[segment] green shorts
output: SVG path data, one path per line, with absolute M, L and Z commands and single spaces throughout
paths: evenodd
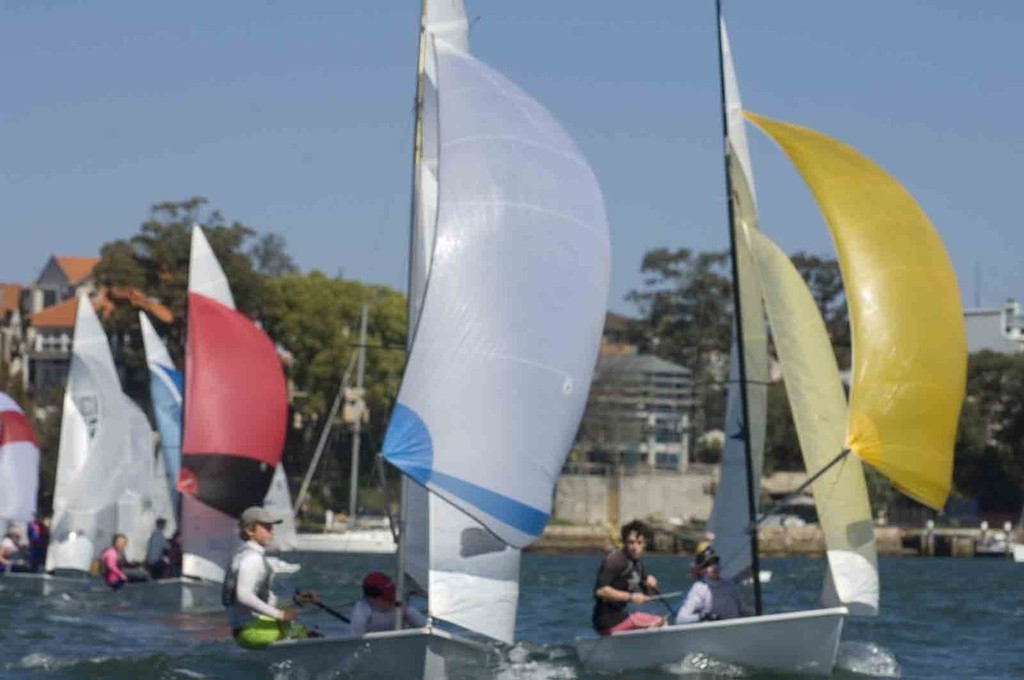
M 262 649 L 274 642 L 285 639 L 303 639 L 309 636 L 303 626 L 293 623 L 274 620 L 268 617 L 261 616 L 250 621 L 234 632 L 234 639 L 239 646 L 246 649 Z

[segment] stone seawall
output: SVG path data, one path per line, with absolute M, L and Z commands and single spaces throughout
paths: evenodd
M 531 550 L 546 552 L 592 552 L 612 549 L 618 531 L 610 525 L 551 525 L 546 528 L 543 536 L 531 546 Z M 758 532 L 760 553 L 765 556 L 823 556 L 825 552 L 824 534 L 818 524 L 794 527 L 764 526 Z M 890 556 L 905 555 L 909 552 L 902 547 L 905 530 L 896 527 L 875 527 L 875 536 L 879 555 Z M 672 551 L 674 546 L 679 552 L 686 552 L 688 541 L 674 542 L 657 540 L 656 544 L 661 551 Z M 916 554 L 915 550 L 908 554 Z

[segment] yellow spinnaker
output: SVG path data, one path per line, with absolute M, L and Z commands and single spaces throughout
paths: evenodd
M 810 188 L 828 224 L 837 252 L 847 297 L 853 341 L 853 370 L 845 446 L 891 479 L 901 492 L 937 510 L 944 505 L 951 485 L 954 441 L 966 382 L 966 344 L 958 285 L 945 249 L 922 209 L 899 183 L 859 152 L 816 131 L 746 113 L 746 117 L 782 147 Z

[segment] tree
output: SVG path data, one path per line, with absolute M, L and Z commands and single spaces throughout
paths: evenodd
M 101 260 L 94 270 L 98 284 L 114 288 L 135 287 L 168 307 L 174 315 L 174 322 L 166 327 L 158 325 L 174 360 L 181 365 L 184 353 L 185 312 L 187 296 L 191 232 L 193 224 L 201 225 L 230 283 L 236 307 L 240 312 L 259 320 L 264 310 L 265 275 L 255 270 L 245 246 L 255 235 L 255 231 L 239 222 L 228 223 L 219 211 L 207 209 L 207 199 L 194 197 L 183 201 L 158 203 L 152 207 L 150 217 L 142 224 L 138 235 L 105 244 L 101 249 Z M 126 392 L 140 401 L 148 403 L 147 376 L 136 309 L 129 304 L 117 305 L 103 324 L 113 339 L 128 339 L 122 344 L 115 340 L 114 346 L 121 350 L 117 359 L 124 365 L 126 374 Z M 281 237 L 272 234 L 263 237 L 264 243 L 253 248 L 278 267 L 289 261 Z
M 693 372 L 696 394 L 694 411 L 691 416 L 695 432 L 721 427 L 724 420 L 724 398 L 721 385 L 724 375 L 722 358 L 728 356 L 731 328 L 732 300 L 729 256 L 727 252 L 697 253 L 685 248 L 674 250 L 659 248 L 645 254 L 641 269 L 645 276 L 643 289 L 630 292 L 626 297 L 640 308 L 642 320 L 631 328 L 635 340 L 641 349 L 688 367 Z
M 259 238 L 249 251 L 255 270 L 262 275 L 269 277 L 277 277 L 297 273 L 298 269 L 291 257 L 287 252 L 284 238 L 277 234 L 269 233 Z
M 833 259 L 827 259 L 800 251 L 790 259 L 805 281 L 818 307 L 826 326 L 840 367 L 849 367 L 851 358 L 851 342 L 848 311 L 842 277 L 837 261 Z
M 371 413 L 371 420 L 364 439 L 366 462 L 360 469 L 369 472 L 372 453 L 379 450 L 391 404 L 397 392 L 404 361 L 405 315 L 405 296 L 385 287 L 368 285 L 338 277 L 330 278 L 317 270 L 305 275 L 291 274 L 267 280 L 263 320 L 268 333 L 295 356 L 288 374 L 297 391 L 293 409 L 310 426 L 301 438 L 290 440 L 285 453 L 287 465 L 296 470 L 305 470 L 326 415 L 337 392 L 345 369 L 358 347 L 358 336 L 362 305 L 369 304 L 369 313 L 365 383 L 367 404 Z M 349 441 L 345 435 L 335 442 Z M 347 450 L 341 455 L 347 459 Z

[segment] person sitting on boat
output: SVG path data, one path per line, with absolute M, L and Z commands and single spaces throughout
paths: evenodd
M 167 523 L 165 519 L 161 517 L 156 520 L 154 528 L 148 540 L 144 564 L 152 579 L 166 578 L 170 571 L 170 566 L 165 556 L 165 549 L 167 542 L 164 532 Z
M 239 520 L 239 535 L 245 543 L 237 550 L 227 570 L 222 592 L 222 600 L 227 610 L 234 639 L 239 646 L 248 649 L 261 649 L 281 639 L 309 637 L 306 628 L 294 623 L 298 612 L 294 609 L 279 609 L 272 588 L 274 572 L 267 560 L 265 549 L 273 540 L 273 526 L 283 521 L 274 517 L 266 509 L 253 505 L 242 513 Z M 302 591 L 295 596 L 295 603 L 314 603 L 320 600 L 314 591 Z
M 0 542 L 0 572 L 27 571 L 28 569 L 21 559 L 21 535 L 20 531 L 17 527 L 11 526 Z
M 355 605 L 351 614 L 350 635 L 363 635 L 367 633 L 394 630 L 396 613 L 396 585 L 389 576 L 380 572 L 371 572 L 364 577 L 362 584 L 364 596 Z M 404 628 L 421 627 L 426 625 L 426 618 L 422 613 L 407 604 L 402 607 Z
M 29 555 L 30 567 L 33 572 L 37 572 L 44 567 L 48 548 L 50 540 L 49 527 L 50 522 L 49 517 L 42 517 L 37 516 L 28 524 L 27 531 L 29 546 Z
M 710 545 L 695 556 L 695 564 L 700 573 L 701 579 L 693 584 L 675 618 L 674 624 L 692 623 L 702 621 L 729 619 L 754 614 L 741 600 L 738 587 L 734 581 L 721 578 L 718 556 Z
M 180 576 L 182 572 L 183 554 L 183 549 L 181 543 L 181 534 L 180 530 L 176 530 L 167 543 L 166 548 L 166 558 L 169 565 L 169 576 L 176 577 Z
M 639 521 L 633 521 L 623 526 L 620 533 L 624 547 L 606 555 L 599 569 L 594 590 L 593 627 L 600 635 L 611 635 L 629 630 L 650 628 L 665 625 L 664 617 L 642 612 L 627 612 L 627 604 L 642 604 L 650 600 L 649 594 L 657 593 L 657 581 L 654 576 L 647 573 L 641 558 L 644 552 L 650 532 L 645 524 Z
M 113 536 L 111 544 L 99 556 L 99 570 L 107 585 L 114 590 L 118 590 L 128 583 L 146 581 L 144 577 L 126 573 L 124 569 L 137 565 L 126 562 L 125 553 L 128 540 L 126 534 L 118 533 Z

